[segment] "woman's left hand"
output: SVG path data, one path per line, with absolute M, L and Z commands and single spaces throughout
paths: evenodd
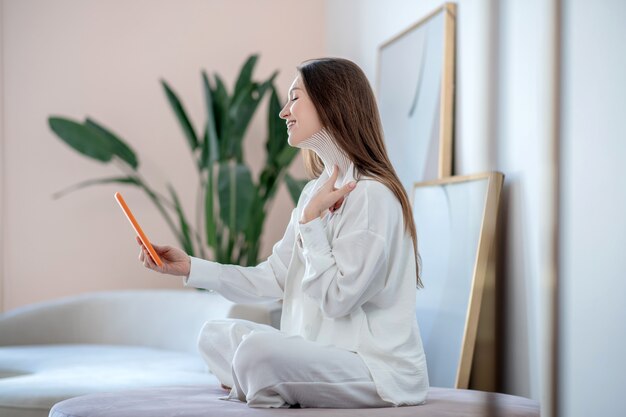
M 335 165 L 332 173 L 328 180 L 321 186 L 309 201 L 305 208 L 304 208 L 300 223 L 306 223 L 322 215 L 326 210 L 331 208 L 335 209 L 342 204 L 345 195 L 355 189 L 356 182 L 352 181 L 339 189 L 335 189 L 334 185 L 338 176 L 338 167 Z

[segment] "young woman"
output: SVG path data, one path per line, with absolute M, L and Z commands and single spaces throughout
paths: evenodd
M 372 90 L 362 70 L 350 60 L 336 58 L 307 60 L 299 66 L 280 117 L 286 121 L 289 145 L 303 149 L 306 169 L 313 179 L 305 186 L 282 239 L 273 246 L 272 255 L 255 267 L 227 265 L 192 257 L 173 247 L 154 245 L 165 265 L 158 267 L 142 247 L 139 257 L 146 267 L 162 273 L 183 276 L 185 286 L 213 289 L 232 301 L 246 303 L 283 299 L 280 329 L 240 319 L 211 320 L 205 324 L 199 337 L 199 349 L 210 369 L 230 393 L 225 399 L 238 399 L 253 407 L 321 407 L 348 408 L 414 405 L 424 403 L 429 384 L 424 352 L 415 315 L 416 284 L 420 285 L 416 233 L 408 198 L 387 156 L 379 114 Z

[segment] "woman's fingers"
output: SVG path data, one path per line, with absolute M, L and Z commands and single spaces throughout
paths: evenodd
M 142 246 L 140 255 L 139 259 L 143 264 L 144 266 L 148 268 L 153 269 L 155 264 L 151 257 L 146 248 Z
M 346 195 L 354 189 L 354 186 L 345 186 L 333 192 L 333 199 L 334 201 L 329 208 L 330 211 L 333 212 L 340 208 L 343 203 L 344 200 Z
M 333 212 L 341 206 L 344 200 L 345 195 L 353 191 L 356 186 L 356 181 L 352 181 L 338 189 L 335 188 L 335 184 L 337 180 L 339 172 L 339 167 L 335 164 L 331 175 L 311 200 L 307 206 L 309 213 L 319 213 L 319 217 L 326 210 Z
M 334 182 L 336 181 L 337 173 L 337 169 L 335 164 L 335 170 L 333 171 L 333 175 L 329 179 L 327 191 L 328 193 L 326 197 L 327 204 L 326 208 L 333 212 L 340 207 L 343 202 L 345 196 L 352 191 L 353 191 L 356 186 L 356 182 L 352 181 L 338 189 L 334 188 Z
M 139 237 L 136 237 L 137 243 L 141 246 L 139 256 L 139 261 L 143 263 L 144 267 L 148 268 L 153 270 L 160 271 L 160 270 L 154 261 L 146 248 L 141 241 Z M 152 246 L 156 249 L 155 245 Z
M 140 246 L 139 259 L 139 260 L 143 262 L 144 258 L 144 249 L 143 245 L 140 244 L 141 248 Z
M 150 255 L 146 252 L 144 256 L 145 260 L 144 265 L 149 268 L 153 270 L 155 265 Z
M 143 262 L 145 257 L 144 254 L 146 250 L 143 244 L 138 236 L 136 236 L 136 240 L 138 243 L 140 247 L 139 260 Z
M 333 202 L 328 209 L 332 212 L 336 211 L 342 204 L 347 194 L 354 190 L 356 183 L 355 181 L 351 181 L 351 182 L 336 190 L 332 192 L 333 198 L 332 197 Z
M 351 181 L 351 182 L 334 191 L 333 192 L 333 193 L 336 197 L 336 201 L 342 198 L 350 192 L 354 190 L 356 183 L 355 181 Z

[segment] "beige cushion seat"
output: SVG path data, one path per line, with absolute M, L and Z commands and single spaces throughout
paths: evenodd
M 208 388 L 200 386 L 177 386 L 135 390 L 118 393 L 103 393 L 86 395 L 66 400 L 56 404 L 50 412 L 50 417 L 213 417 L 244 416 L 264 417 L 268 416 L 293 417 L 297 416 L 344 417 L 352 416 L 357 417 L 441 417 L 464 416 L 468 417 L 489 416 L 524 417 L 536 417 L 540 415 L 538 402 L 529 399 L 505 394 L 446 388 L 431 388 L 426 403 L 422 405 L 391 408 L 347 409 L 292 408 L 280 409 L 250 408 L 243 402 L 221 400 L 217 398 L 225 395 L 225 391 L 217 386 Z

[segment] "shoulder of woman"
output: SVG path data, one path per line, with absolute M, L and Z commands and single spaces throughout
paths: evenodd
M 399 202 L 393 191 L 388 186 L 376 179 L 372 178 L 362 178 L 357 182 L 357 186 L 352 193 L 358 195 L 359 197 L 354 199 L 361 199 L 364 203 L 366 199 L 369 204 L 396 205 L 396 202 L 399 206 Z
M 375 179 L 363 178 L 358 181 L 356 187 L 349 195 L 345 215 L 352 219 L 350 222 L 356 227 L 363 227 L 376 233 L 383 234 L 389 233 L 391 229 L 395 228 L 397 222 L 402 222 L 403 216 L 401 204 L 391 189 L 381 182 Z

